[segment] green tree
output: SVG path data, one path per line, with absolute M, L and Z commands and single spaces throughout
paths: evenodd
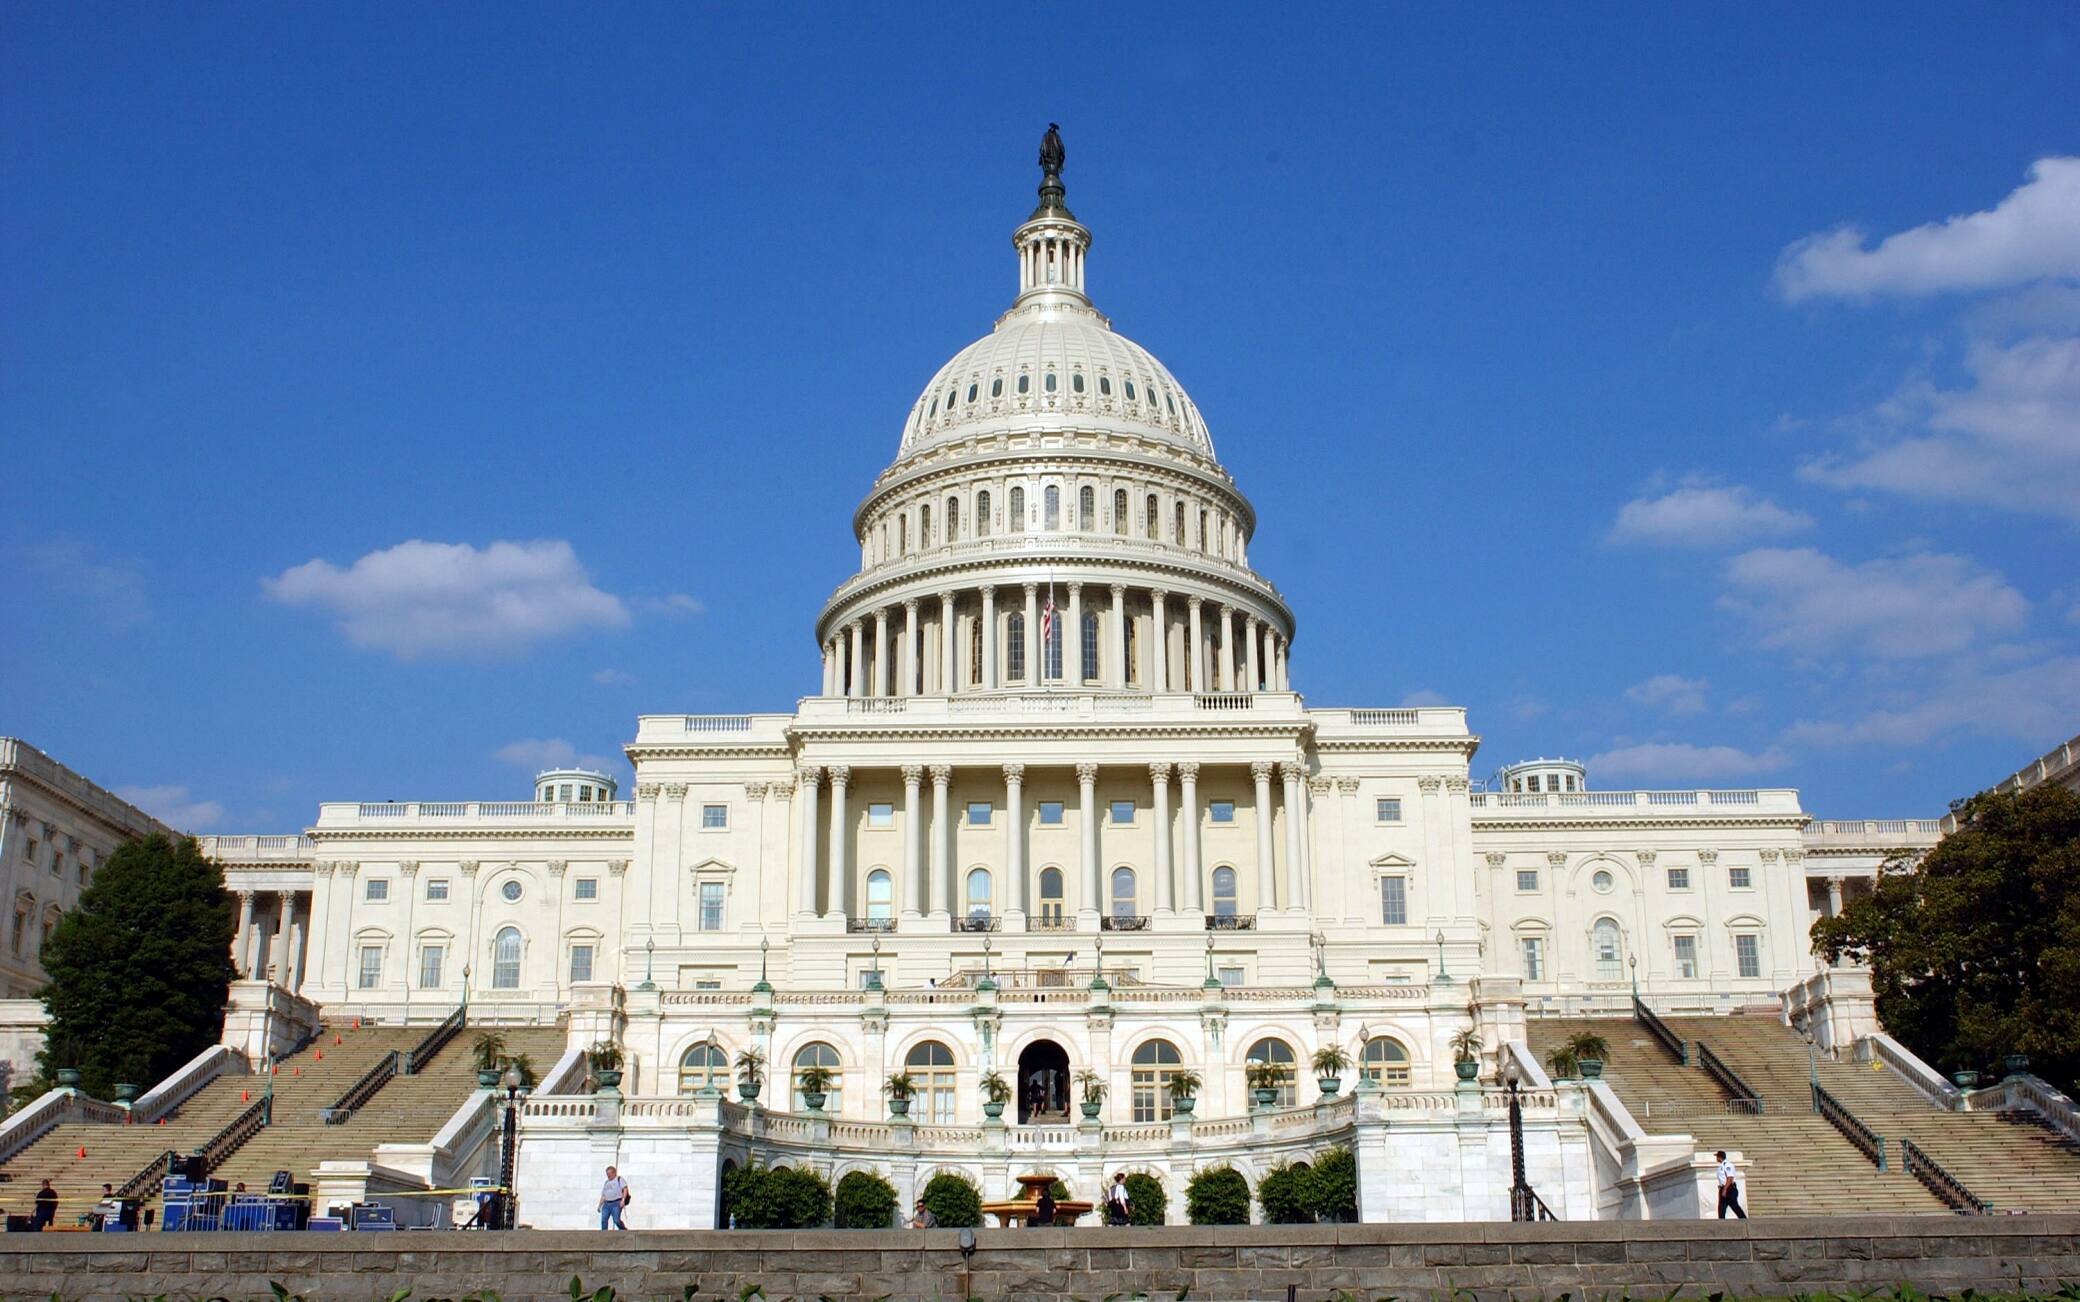
M 1318 1154 L 1309 1173 L 1307 1196 L 1308 1209 L 1316 1219 L 1326 1222 L 1355 1222 L 1357 1218 L 1357 1168 L 1354 1155 L 1348 1147 L 1337 1147 Z
M 1195 1173 L 1186 1184 L 1187 1219 L 1195 1225 L 1248 1224 L 1251 1196 L 1247 1180 L 1230 1166 L 1223 1165 L 1203 1169 Z
M 924 1204 L 942 1228 L 979 1227 L 982 1218 L 979 1193 L 976 1186 L 958 1174 L 943 1172 L 928 1180 L 921 1195 Z
M 1127 1175 L 1125 1184 L 1129 1205 L 1129 1225 L 1150 1226 L 1165 1224 L 1166 1196 L 1161 1182 L 1155 1177 L 1146 1173 L 1136 1172 Z
M 204 858 L 193 840 L 155 836 L 124 844 L 109 855 L 80 896 L 79 906 L 61 917 L 41 957 L 50 981 L 40 993 L 50 1018 L 46 1047 L 38 1057 L 45 1076 L 63 1067 L 78 1067 L 86 1092 L 106 1099 L 119 1081 L 149 1088 L 219 1039 L 229 983 L 236 975 L 230 952 L 236 928 L 232 902 L 218 867 Z
M 893 1227 L 896 1205 L 895 1189 L 886 1180 L 863 1171 L 852 1171 L 840 1178 L 835 1191 L 833 1222 L 837 1229 L 887 1229 Z
M 2013 1051 L 2030 1055 L 2034 1069 L 2070 1090 L 2080 1072 L 2080 794 L 2046 783 L 2022 793 L 1981 793 L 1958 810 L 1958 828 L 1919 860 L 1898 856 L 1883 868 L 1871 893 L 1813 927 L 1815 949 L 1831 961 L 1849 957 L 1869 963 L 1880 1018 L 1888 1030 L 1922 1057 L 1947 1071 L 1986 1068 Z
M 1268 1171 L 1259 1179 L 1256 1194 L 1267 1224 L 1296 1224 L 1313 1222 L 1313 1215 L 1308 1206 L 1310 1188 L 1309 1169 L 1303 1165 L 1281 1164 Z
M 799 1229 L 819 1227 L 830 1219 L 832 1200 L 829 1185 L 812 1171 L 780 1166 L 768 1168 L 740 1167 L 725 1173 L 722 1192 L 727 1215 L 734 1216 L 737 1228 L 760 1229 Z

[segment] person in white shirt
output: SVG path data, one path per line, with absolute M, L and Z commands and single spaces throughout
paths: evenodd
M 609 1165 L 606 1169 L 606 1177 L 601 1193 L 599 1207 L 601 1229 L 605 1231 L 611 1225 L 615 1228 L 626 1229 L 622 1214 L 630 1196 L 628 1182 L 620 1177 L 615 1166 Z
M 1112 1183 L 1106 1191 L 1107 1216 L 1108 1223 L 1114 1225 L 1127 1225 L 1130 1219 L 1130 1210 L 1128 1193 L 1124 1181 L 1124 1173 L 1116 1172 Z
M 1733 1215 L 1741 1219 L 1747 1219 L 1746 1214 L 1741 1205 L 1736 1169 L 1724 1150 L 1718 1150 L 1715 1155 L 1719 1161 L 1716 1170 L 1718 1189 L 1718 1219 L 1725 1219 L 1730 1209 Z

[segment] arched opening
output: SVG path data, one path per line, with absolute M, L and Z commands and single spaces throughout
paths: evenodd
M 1411 1066 L 1408 1052 L 1400 1042 L 1390 1037 L 1381 1036 L 1369 1039 L 1362 1049 L 1359 1068 L 1361 1078 L 1380 1088 L 1406 1087 L 1411 1084 Z
M 990 536 L 991 526 L 991 494 L 986 488 L 978 492 L 976 501 L 975 526 L 975 533 L 978 538 Z
M 1277 1088 L 1276 1107 L 1293 1107 L 1296 1102 L 1297 1061 L 1293 1049 L 1283 1040 L 1267 1036 L 1253 1044 L 1244 1058 L 1247 1064 L 1266 1064 L 1284 1069 L 1284 1074 Z
M 955 1068 L 952 1053 L 945 1045 L 935 1041 L 928 1041 L 914 1047 L 906 1056 L 904 1070 L 912 1076 L 914 1084 L 912 1097 L 917 1100 L 922 1114 L 918 1119 L 935 1124 L 951 1124 L 955 1118 Z
M 1042 870 L 1039 876 L 1040 919 L 1043 925 L 1051 929 L 1059 929 L 1063 924 L 1065 911 L 1063 891 L 1064 881 L 1062 872 L 1053 866 Z
M 808 1109 L 799 1081 L 802 1068 L 819 1067 L 826 1069 L 832 1074 L 826 1087 L 823 1108 L 826 1115 L 837 1116 L 842 1114 L 843 1069 L 841 1060 L 836 1050 L 828 1043 L 814 1042 L 799 1050 L 794 1056 L 791 1082 L 793 1111 L 801 1113 Z
M 732 1211 L 728 1200 L 732 1185 L 731 1177 L 738 1168 L 738 1163 L 732 1158 L 725 1158 L 721 1164 L 716 1205 L 716 1222 L 714 1228 L 721 1229 L 730 1227 Z
M 1169 1086 L 1171 1078 L 1182 1066 L 1182 1057 L 1176 1047 L 1166 1040 L 1156 1039 L 1140 1045 L 1132 1055 L 1130 1076 L 1132 1117 L 1136 1123 L 1165 1121 L 1171 1118 L 1173 1109 Z
M 1017 1118 L 1020 1124 L 1065 1124 L 1069 1119 L 1071 1076 L 1066 1050 L 1052 1040 L 1039 1040 L 1028 1046 L 1019 1055 L 1015 1088 L 1017 1097 Z
M 887 921 L 893 917 L 893 895 L 891 874 L 886 870 L 877 868 L 868 874 L 866 885 L 867 918 L 872 921 Z
M 682 1057 L 679 1068 L 678 1092 L 683 1095 L 694 1094 L 703 1088 L 711 1086 L 726 1093 L 730 1082 L 727 1056 L 721 1046 L 705 1041 L 690 1047 Z
M 516 928 L 508 926 L 495 935 L 493 947 L 493 989 L 515 989 L 519 987 L 522 952 L 522 944 L 520 934 Z
M 1619 926 L 1613 918 L 1603 917 L 1595 922 L 1592 929 L 1592 947 L 1596 976 L 1599 981 L 1611 982 L 1622 979 L 1622 948 Z

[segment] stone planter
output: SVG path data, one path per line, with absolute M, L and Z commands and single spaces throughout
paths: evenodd
M 1457 1080 L 1464 1082 L 1473 1081 L 1477 1078 L 1480 1064 L 1477 1060 L 1456 1060 L 1454 1064 Z
M 1975 1071 L 1959 1071 L 1953 1074 L 1953 1081 L 1960 1089 L 1967 1090 L 1977 1089 L 1981 1075 Z
M 1196 1102 L 1195 1096 L 1173 1096 L 1171 1102 L 1174 1115 L 1192 1116 Z
M 501 1073 L 495 1069 L 481 1070 L 476 1072 L 476 1081 L 479 1088 L 495 1089 L 499 1086 Z
M 1251 1093 L 1253 1103 L 1260 1108 L 1267 1108 L 1273 1105 L 1277 1099 L 1279 1091 L 1275 1086 L 1268 1088 L 1252 1088 Z
M 2003 1069 L 2006 1075 L 2011 1076 L 2022 1074 L 2027 1072 L 2029 1068 L 2029 1060 L 2027 1055 L 2018 1053 L 2007 1055 L 2003 1060 Z
M 822 1112 L 827 1095 L 822 1092 L 803 1091 L 802 1096 L 805 1109 L 811 1112 Z
M 623 1073 L 617 1069 L 596 1069 L 595 1076 L 598 1087 L 603 1090 L 613 1089 L 617 1088 L 621 1081 Z
M 1332 1098 L 1339 1093 L 1341 1084 L 1339 1076 L 1325 1076 L 1318 1078 L 1318 1087 L 1323 1098 Z
M 757 1081 L 739 1080 L 737 1087 L 741 1099 L 748 1103 L 755 1101 L 760 1091 L 760 1085 Z
M 58 1068 L 55 1074 L 56 1084 L 62 1088 L 78 1088 L 81 1078 L 81 1072 L 75 1068 Z
M 889 1100 L 891 1115 L 895 1117 L 907 1117 L 912 1099 L 906 1096 L 891 1096 Z
M 127 1104 L 135 1101 L 139 1093 L 139 1086 L 131 1083 L 119 1083 L 114 1086 L 114 1101 L 121 1104 Z
M 985 1100 L 982 1106 L 986 1118 L 994 1120 L 1001 1118 L 1006 1106 L 1005 1102 L 999 1101 Z
M 1096 1120 L 1102 1107 L 1102 1102 L 1086 1100 L 1080 1104 L 1082 1114 L 1085 1119 Z
M 1592 1058 L 1584 1058 L 1577 1061 L 1577 1069 L 1581 1079 L 1585 1081 L 1600 1079 L 1602 1075 L 1604 1064 L 1601 1060 Z

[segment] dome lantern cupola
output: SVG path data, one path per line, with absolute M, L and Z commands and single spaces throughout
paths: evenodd
M 1092 238 L 1066 206 L 1060 172 L 1065 155 L 1056 124 L 1050 124 L 1041 144 L 1040 163 L 1043 172 L 1038 202 L 1031 216 L 1012 235 L 1019 258 L 1020 276 L 1018 306 L 1040 298 L 1071 302 L 1086 309 L 1091 305 L 1084 289 L 1084 262 Z

